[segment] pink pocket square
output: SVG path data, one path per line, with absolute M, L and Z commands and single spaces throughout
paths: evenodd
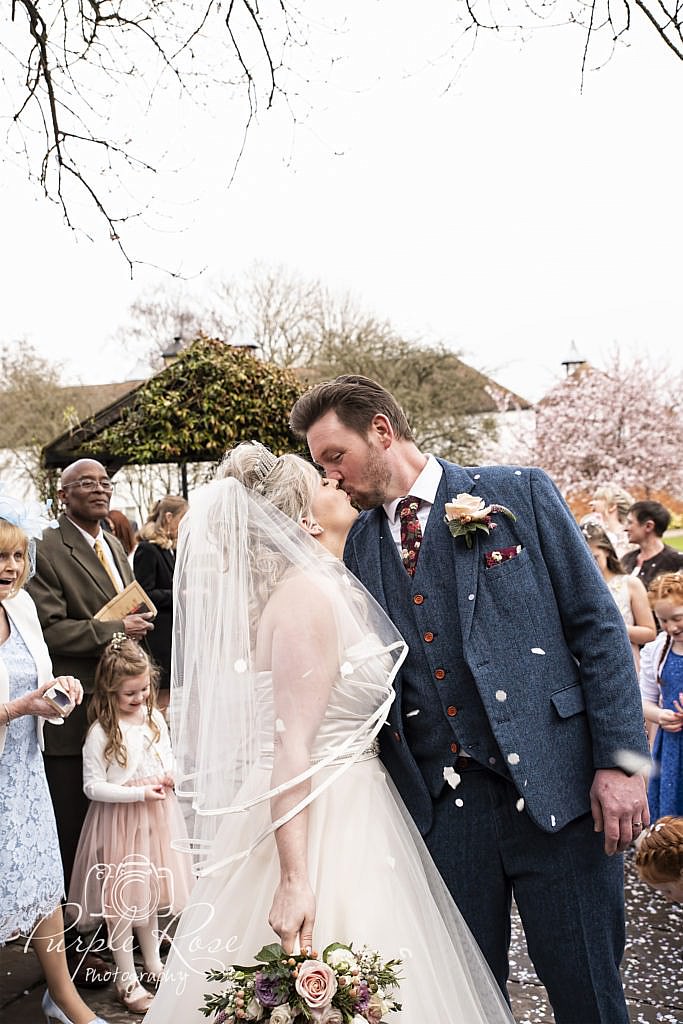
M 523 550 L 521 544 L 500 549 L 495 549 L 485 553 L 485 563 L 487 568 L 491 568 L 503 562 L 513 559 Z

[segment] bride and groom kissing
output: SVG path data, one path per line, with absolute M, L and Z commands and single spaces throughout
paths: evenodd
M 238 445 L 181 526 L 178 593 L 185 595 L 176 659 L 179 705 L 178 750 L 193 785 L 201 862 L 195 893 L 175 938 L 181 957 L 183 930 L 192 935 L 192 904 L 212 903 L 216 928 L 241 934 L 243 959 L 269 940 L 268 918 L 287 951 L 324 940 L 357 937 L 390 954 L 398 944 L 404 958 L 400 1020 L 488 1024 L 512 1020 L 505 999 L 512 895 L 519 909 L 532 962 L 547 990 L 557 1024 L 628 1024 L 619 968 L 624 946 L 623 864 L 620 854 L 649 820 L 643 779 L 620 768 L 623 750 L 648 758 L 639 693 L 623 622 L 563 499 L 548 476 L 539 469 L 505 466 L 467 469 L 419 452 L 402 409 L 384 388 L 364 377 L 346 376 L 307 391 L 292 409 L 291 426 L 325 474 L 324 482 L 309 476 L 310 466 L 292 455 L 275 459 L 258 445 Z M 147 1020 L 198 1020 L 205 981 L 179 998 L 172 991 L 170 964 Z M 217 650 L 231 670 L 216 686 Z M 231 737 L 214 726 L 231 715 Z M 228 791 L 214 782 L 219 759 Z M 202 593 L 195 614 L 191 595 Z

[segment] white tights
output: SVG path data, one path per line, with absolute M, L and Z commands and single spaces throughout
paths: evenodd
M 133 947 L 133 927 L 139 943 L 145 971 L 151 975 L 159 976 L 163 969 L 159 948 L 160 942 L 157 916 L 153 915 L 147 922 L 133 925 L 129 920 L 121 918 L 108 921 L 109 933 L 109 943 L 117 970 L 117 988 L 126 990 L 133 984 L 141 984 L 134 962 Z

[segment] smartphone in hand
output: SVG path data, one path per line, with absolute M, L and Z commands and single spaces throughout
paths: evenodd
M 74 705 L 68 693 L 57 683 L 56 683 L 44 692 L 43 696 L 59 715 L 63 718 L 67 717 L 73 709 Z

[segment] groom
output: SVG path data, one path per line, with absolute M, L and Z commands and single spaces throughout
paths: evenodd
M 411 647 L 396 687 L 397 697 L 382 736 L 382 757 L 503 992 L 507 989 L 511 894 L 515 896 L 535 969 L 549 993 L 557 1024 L 628 1024 L 619 968 L 624 948 L 623 861 L 619 854 L 649 821 L 643 779 L 621 770 L 622 752 L 648 757 L 639 692 L 623 620 L 562 497 L 542 470 L 510 467 L 463 468 L 418 451 L 405 416 L 392 395 L 375 382 L 360 376 L 343 376 L 304 393 L 292 409 L 290 424 L 295 435 L 306 438 L 313 458 L 364 510 L 348 539 L 344 560 L 390 615 Z M 465 513 L 478 502 L 506 506 L 516 519 L 492 510 L 477 529 Z M 464 493 L 465 515 L 453 509 L 456 537 L 444 520 L 446 503 Z

